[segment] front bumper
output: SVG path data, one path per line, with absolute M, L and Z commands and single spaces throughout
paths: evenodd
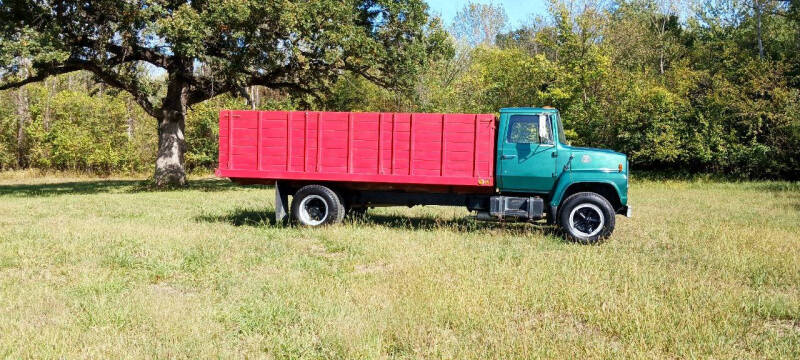
M 624 206 L 621 210 L 620 208 L 619 214 L 625 215 L 626 217 L 631 218 L 632 216 L 632 207 L 630 206 Z

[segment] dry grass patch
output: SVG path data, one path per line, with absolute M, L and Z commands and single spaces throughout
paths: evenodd
M 463 209 L 432 207 L 374 209 L 368 216 L 322 230 L 275 226 L 271 188 L 233 186 L 225 180 L 196 179 L 188 189 L 157 191 L 134 179 L 61 178 L 48 175 L 32 179 L 24 174 L 0 174 L 0 352 L 0 356 L 15 358 L 179 357 L 314 358 L 732 358 L 799 358 L 800 346 L 800 184 L 769 182 L 725 183 L 703 182 L 634 182 L 630 194 L 636 217 L 618 220 L 616 235 L 600 246 L 580 246 L 564 241 L 548 226 L 475 222 Z

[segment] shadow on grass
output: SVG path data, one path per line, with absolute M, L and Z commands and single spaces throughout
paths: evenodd
M 82 181 L 55 183 L 0 185 L 0 196 L 27 197 L 47 197 L 65 195 L 100 194 L 105 193 L 132 193 L 178 191 L 196 191 L 211 192 L 228 190 L 237 186 L 229 181 L 222 179 L 202 179 L 190 181 L 187 186 L 171 188 L 156 188 L 150 181 L 130 180 L 110 180 Z
M 199 191 L 208 192 L 223 191 L 242 186 L 233 183 L 229 180 L 225 179 L 199 179 L 197 180 L 190 180 L 186 186 L 178 187 L 172 187 L 162 188 L 156 187 L 152 181 L 139 181 L 136 186 L 127 191 L 133 193 L 140 192 L 153 192 L 176 191 Z M 268 187 L 263 185 L 249 185 L 246 187 Z
M 140 181 L 130 180 L 105 180 L 101 181 L 87 181 L 39 184 L 30 184 L 0 185 L 0 196 L 31 197 L 44 197 L 64 195 L 89 194 L 120 192 L 125 189 L 133 187 L 140 183 Z
M 756 182 L 750 183 L 745 185 L 748 190 L 752 190 L 762 192 L 769 192 L 777 194 L 791 193 L 800 194 L 800 182 L 780 182 L 772 181 L 770 182 Z
M 800 211 L 800 182 L 765 182 L 761 183 L 751 183 L 749 189 L 759 192 L 768 192 L 773 194 L 776 198 L 780 198 L 789 202 L 789 207 L 796 211 Z
M 230 213 L 223 215 L 202 215 L 195 218 L 195 220 L 200 222 L 221 223 L 227 223 L 236 226 L 267 226 L 272 227 L 276 226 L 275 212 L 271 210 L 237 209 Z
M 359 224 L 424 231 L 435 230 L 447 230 L 462 233 L 470 233 L 484 231 L 501 231 L 508 234 L 524 236 L 534 233 L 539 233 L 545 235 L 559 235 L 557 229 L 553 226 L 547 225 L 543 222 L 532 223 L 480 221 L 470 216 L 455 218 L 444 219 L 431 216 L 413 217 L 394 215 L 369 214 L 362 217 L 350 220 L 355 223 Z
M 418 231 L 436 231 L 443 230 L 464 233 L 470 233 L 484 231 L 501 231 L 509 234 L 523 236 L 536 233 L 545 235 L 560 236 L 557 228 L 541 223 L 528 224 L 524 223 L 509 223 L 478 221 L 471 217 L 467 217 L 448 219 L 443 219 L 435 217 L 414 217 L 374 214 L 369 214 L 355 218 L 345 218 L 345 224 L 360 226 L 377 226 L 396 229 L 404 229 Z M 204 215 L 196 217 L 197 222 L 226 223 L 236 226 L 271 227 L 277 227 L 274 210 L 237 209 L 227 214 L 221 215 Z

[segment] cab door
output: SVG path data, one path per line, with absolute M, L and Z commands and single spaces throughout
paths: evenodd
M 554 144 L 552 126 L 549 114 L 512 114 L 501 114 L 507 117 L 500 122 L 506 124 L 498 141 L 498 183 L 501 191 L 540 193 L 549 193 L 553 187 L 556 179 L 556 148 Z

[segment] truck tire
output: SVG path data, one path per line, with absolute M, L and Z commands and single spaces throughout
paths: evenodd
M 615 214 L 609 201 L 601 195 L 591 192 L 579 192 L 568 197 L 563 203 L 559 211 L 558 222 L 565 232 L 568 239 L 583 244 L 594 244 L 606 238 L 612 234 L 615 226 Z
M 328 187 L 320 185 L 308 185 L 299 189 L 293 196 L 291 209 L 292 215 L 295 221 L 304 226 L 315 227 L 339 223 L 343 220 L 345 214 L 345 210 L 339 195 Z

